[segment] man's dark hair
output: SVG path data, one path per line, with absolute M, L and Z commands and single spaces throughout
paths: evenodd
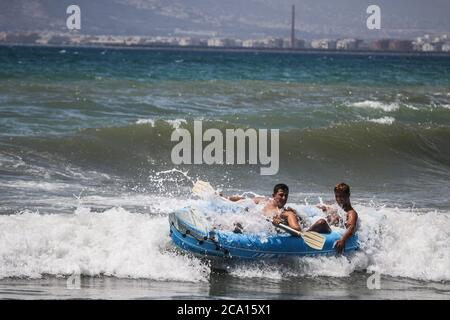
M 289 189 L 287 185 L 282 183 L 275 185 L 274 188 L 273 194 L 276 194 L 280 188 L 283 192 L 288 193 L 289 193 Z
M 350 186 L 345 183 L 338 183 L 334 188 L 334 193 L 337 194 L 343 194 L 347 196 L 350 196 Z

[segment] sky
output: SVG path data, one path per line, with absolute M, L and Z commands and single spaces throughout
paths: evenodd
M 27 0 L 0 0 L 0 31 L 67 31 L 66 24 L 67 17 L 66 8 L 71 4 L 79 5 L 81 9 L 81 33 L 92 34 L 185 36 L 211 37 L 258 38 L 270 36 L 288 38 L 290 34 L 291 14 L 292 5 L 296 5 L 296 34 L 298 38 L 310 39 L 321 37 L 335 38 L 342 37 L 378 38 L 386 37 L 401 38 L 411 38 L 428 33 L 439 34 L 450 32 L 450 0 L 254 0 Z M 366 26 L 366 20 L 369 15 L 365 11 L 370 4 L 377 4 L 381 10 L 381 30 L 369 30 Z

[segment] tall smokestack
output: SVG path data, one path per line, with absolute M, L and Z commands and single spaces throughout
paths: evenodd
M 291 48 L 294 48 L 295 46 L 295 5 L 292 5 L 292 18 L 291 35 Z

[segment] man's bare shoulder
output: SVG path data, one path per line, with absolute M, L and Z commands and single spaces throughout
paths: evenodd
M 293 208 L 288 206 L 284 208 L 284 211 L 287 212 L 292 212 L 296 214 L 297 214 L 297 211 Z
M 358 213 L 353 208 L 348 211 L 347 212 L 347 219 L 350 220 L 354 220 L 352 219 L 357 220 L 358 218 Z
M 256 197 L 254 197 L 253 200 L 255 204 L 259 204 L 264 203 L 269 201 L 271 199 L 265 198 L 267 197 L 258 196 Z

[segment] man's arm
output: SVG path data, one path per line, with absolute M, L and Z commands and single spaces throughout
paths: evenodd
M 299 223 L 299 218 L 297 215 L 295 210 L 290 208 L 285 209 L 281 214 L 277 214 L 272 220 L 272 223 L 276 226 L 282 222 L 283 222 L 283 218 L 287 220 L 288 226 L 295 230 L 300 231 L 302 231 L 301 227 Z
M 245 198 L 243 197 L 238 195 L 235 195 L 226 197 L 225 198 L 233 202 L 236 202 L 241 200 Z
M 345 247 L 345 242 L 355 233 L 358 216 L 357 212 L 353 209 L 347 212 L 348 216 L 347 223 L 347 227 L 346 231 L 342 237 L 341 239 L 336 242 L 336 250 L 340 253 L 342 253 Z
M 332 207 L 333 206 L 320 204 L 315 206 L 320 209 L 325 213 L 332 214 L 333 214 L 337 213 L 337 209 Z
M 257 196 L 252 199 L 255 204 L 259 204 L 264 202 L 268 200 L 265 197 Z
M 245 197 L 239 195 L 235 195 L 226 197 L 222 195 L 221 196 L 231 201 L 236 202 L 245 199 Z M 253 200 L 255 204 L 258 204 L 266 200 L 265 199 L 264 197 L 255 197 L 251 200 Z

